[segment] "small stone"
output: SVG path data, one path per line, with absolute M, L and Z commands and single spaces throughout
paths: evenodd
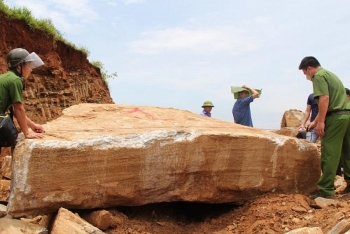
M 300 223 L 302 221 L 298 218 L 293 218 L 292 221 L 296 224 Z
M 292 210 L 297 212 L 300 213 L 307 213 L 307 210 L 305 208 L 298 206 L 293 207 L 291 208 Z

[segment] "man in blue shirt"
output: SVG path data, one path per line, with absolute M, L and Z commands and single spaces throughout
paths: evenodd
M 247 89 L 242 91 L 238 93 L 238 98 L 233 107 L 232 112 L 234 120 L 235 123 L 247 126 L 253 127 L 252 119 L 251 116 L 250 103 L 254 101 L 254 99 L 259 97 L 259 92 L 254 89 L 246 85 L 243 85 L 242 88 Z
M 305 128 L 305 124 L 309 118 L 310 117 L 310 123 L 314 121 L 318 113 L 319 107 L 318 109 L 318 105 L 314 97 L 312 92 L 308 97 L 307 103 L 307 107 L 302 120 L 302 124 L 301 124 L 300 128 L 304 130 Z M 313 143 L 315 143 L 317 141 L 318 137 L 316 130 L 317 129 L 312 129 L 311 131 L 310 129 L 311 135 L 311 139 L 307 139 L 309 140 Z M 310 115 L 310 113 L 311 114 L 311 118 Z
M 200 114 L 200 115 L 208 117 L 211 117 L 211 113 L 212 107 L 214 107 L 213 103 L 210 101 L 205 101 L 202 106 L 203 110 Z

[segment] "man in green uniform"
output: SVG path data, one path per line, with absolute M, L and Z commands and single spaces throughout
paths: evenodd
M 7 73 L 0 75 L 0 113 L 4 113 L 9 110 L 12 105 L 13 110 L 13 114 L 17 121 L 26 139 L 27 138 L 42 138 L 44 130 L 42 126 L 35 123 L 27 117 L 24 106 L 22 93 L 23 89 L 23 81 L 29 77 L 31 73 L 31 70 L 44 64 L 40 58 L 33 52 L 29 54 L 27 50 L 20 48 L 16 48 L 9 52 L 6 59 L 9 70 Z M 34 131 L 28 131 L 30 127 Z
M 310 56 L 304 58 L 299 65 L 299 70 L 302 70 L 308 80 L 312 81 L 313 85 L 313 93 L 319 107 L 319 111 L 315 120 L 310 126 L 311 129 L 315 128 L 318 134 L 321 138 L 321 166 L 322 174 L 317 184 L 319 191 L 315 194 L 311 195 L 310 198 L 325 197 L 331 197 L 335 195 L 334 186 L 334 180 L 336 172 L 341 156 L 343 157 L 344 177 L 349 187 L 346 188 L 346 192 L 350 192 L 350 109 L 350 105 L 347 99 L 346 93 L 344 91 L 344 87 L 340 79 L 334 74 L 321 67 L 320 64 L 316 58 Z

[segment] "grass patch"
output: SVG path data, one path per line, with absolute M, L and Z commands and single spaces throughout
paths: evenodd
M 91 61 L 91 64 L 99 68 L 100 68 L 101 75 L 108 88 L 110 88 L 109 85 L 108 80 L 106 79 L 111 79 L 111 78 L 113 79 L 118 76 L 117 73 L 118 72 L 109 73 L 105 70 L 104 65 L 102 62 L 98 61 Z

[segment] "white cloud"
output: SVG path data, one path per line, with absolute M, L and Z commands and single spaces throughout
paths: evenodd
M 72 17 L 83 21 L 87 21 L 96 19 L 98 16 L 97 12 L 95 12 L 92 8 L 89 3 L 91 1 L 87 0 L 73 0 L 75 1 L 67 0 L 48 0 L 48 3 L 52 4 L 63 12 L 65 12 Z
M 257 17 L 253 19 L 253 23 L 254 22 L 258 24 L 264 24 L 268 23 L 272 21 L 272 17 L 268 17 L 264 16 L 266 17 L 259 16 L 261 17 Z
M 129 44 L 132 50 L 137 53 L 146 54 L 153 54 L 160 53 L 166 50 L 169 51 L 190 50 L 202 54 L 207 54 L 221 52 L 227 52 L 231 54 L 238 54 L 242 52 L 250 51 L 259 48 L 260 41 L 247 35 L 246 31 L 229 27 L 220 27 L 215 29 L 199 30 L 193 30 L 177 27 L 179 28 L 172 28 L 156 31 L 143 32 L 141 35 L 141 39 L 134 41 Z
M 55 26 L 59 31 L 70 32 L 74 32 L 80 30 L 78 29 L 84 27 L 83 24 L 88 23 L 98 18 L 98 14 L 92 8 L 89 4 L 89 0 L 77 0 L 73 1 L 69 0 L 53 0 L 41 1 L 39 5 L 37 0 L 17 0 L 15 1 L 7 1 L 8 3 L 17 7 L 25 7 L 29 9 L 34 17 L 41 19 L 51 19 Z
M 125 5 L 138 4 L 142 3 L 145 1 L 143 0 L 123 0 L 123 2 Z
M 108 5 L 114 7 L 118 5 L 117 0 L 101 0 L 104 2 Z

